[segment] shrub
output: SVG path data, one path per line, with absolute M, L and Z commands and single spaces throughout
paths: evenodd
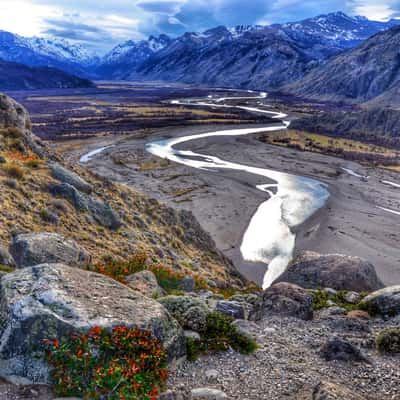
M 400 353 L 400 327 L 394 327 L 392 328 L 388 328 L 384 330 L 379 333 L 376 339 L 376 345 L 378 350 L 382 353 Z
M 9 164 L 4 165 L 3 169 L 6 174 L 11 178 L 18 179 L 16 180 L 21 180 L 24 176 L 24 171 L 22 167 L 17 164 L 13 163 L 9 163 Z
M 159 342 L 152 338 L 149 331 L 118 326 L 113 328 L 111 332 L 105 328 L 97 327 L 92 328 L 88 334 L 74 334 L 60 342 L 56 339 L 46 341 L 48 348 L 47 358 L 52 368 L 52 378 L 56 395 L 61 396 L 72 396 L 83 397 L 94 400 L 101 399 L 115 400 L 120 399 L 145 400 L 156 400 L 160 389 L 164 384 L 167 376 L 166 365 L 166 355 Z
M 147 264 L 148 255 L 144 252 L 137 252 L 129 261 L 121 261 L 110 259 L 105 260 L 102 264 L 94 266 L 93 270 L 102 274 L 110 277 L 124 284 L 127 276 L 145 270 L 149 270 L 153 272 L 156 277 L 159 284 L 165 291 L 168 294 L 176 293 L 180 290 L 182 281 L 185 276 L 183 273 L 175 271 L 171 268 L 160 264 Z M 198 287 L 202 287 L 202 280 L 195 278 L 197 288 Z
M 200 342 L 193 339 L 187 339 L 187 352 L 189 360 L 195 360 L 200 354 L 212 352 L 225 351 L 231 348 L 234 350 L 243 354 L 252 354 L 257 348 L 257 344 L 255 340 L 244 334 L 240 333 L 236 326 L 232 324 L 233 319 L 217 312 L 212 312 L 207 318 L 207 324 L 206 331 L 201 336 Z
M 320 289 L 312 291 L 313 299 L 313 309 L 316 311 L 329 307 L 328 302 L 329 300 L 333 302 L 338 306 L 350 311 L 362 309 L 361 308 L 360 304 L 356 304 L 348 303 L 345 298 L 347 291 L 340 291 L 335 294 L 330 294 Z M 365 295 L 366 297 L 366 293 L 362 293 L 360 297 L 360 302 Z

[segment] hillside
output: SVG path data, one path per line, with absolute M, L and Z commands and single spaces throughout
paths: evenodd
M 175 211 L 124 186 L 116 185 L 79 167 L 69 168 L 58 155 L 52 152 L 30 132 L 30 121 L 25 109 L 4 94 L 0 96 L 0 188 L 2 195 L 0 202 L 2 211 L 0 218 L 0 244 L 1 256 L 15 236 L 22 233 L 57 233 L 66 239 L 75 241 L 89 257 L 91 265 L 98 265 L 107 260 L 128 260 L 144 252 L 148 261 L 155 265 L 162 264 L 184 275 L 197 276 L 217 287 L 242 285 L 242 281 L 229 261 L 218 251 L 209 235 L 203 231 L 191 213 Z M 5 262 L 1 257 L 0 264 Z
M 378 100 L 380 106 L 394 107 L 400 104 L 398 94 L 400 90 L 400 57 L 399 53 L 400 43 L 400 27 L 394 27 L 386 31 L 377 34 L 355 49 L 347 51 L 330 60 L 314 70 L 303 79 L 285 88 L 292 93 L 300 96 L 326 100 L 346 100 L 361 103 L 368 101 Z
M 90 80 L 88 80 L 75 76 L 54 68 L 42 67 L 30 67 L 25 65 L 12 62 L 8 62 L 0 60 L 0 90 L 42 89 L 57 88 L 81 88 L 94 86 Z

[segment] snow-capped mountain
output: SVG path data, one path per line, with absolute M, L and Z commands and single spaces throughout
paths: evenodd
M 172 40 L 166 35 L 161 35 L 158 37 L 150 36 L 148 40 L 135 41 L 131 40 L 125 42 L 115 47 L 100 60 L 96 68 L 96 73 L 109 78 L 118 77 L 122 74 L 137 67 L 154 54 L 161 50 L 169 44 Z
M 29 38 L 24 37 L 4 31 L 0 31 L 0 59 L 36 67 L 36 66 L 55 67 L 63 70 L 67 72 L 82 75 L 87 75 L 86 68 L 98 62 L 98 57 L 94 54 L 80 45 L 76 44 L 72 44 L 64 40 L 53 40 L 35 37 Z
M 342 12 L 336 12 L 311 18 L 298 22 L 275 25 L 288 34 L 298 33 L 316 36 L 320 36 L 329 41 L 333 41 L 342 47 L 353 47 L 373 35 L 381 31 L 388 29 L 393 26 L 400 24 L 400 20 L 391 20 L 386 22 L 372 21 L 365 17 L 359 16 L 352 17 L 347 15 Z
M 339 12 L 308 19 L 299 22 L 266 26 L 239 26 L 231 29 L 222 26 L 199 33 L 187 33 L 173 40 L 165 47 L 144 60 L 129 71 L 121 69 L 114 76 L 124 79 L 139 79 L 177 81 L 189 83 L 249 88 L 275 89 L 301 78 L 326 59 L 344 50 L 356 46 L 375 33 L 389 28 L 394 25 L 400 25 L 400 20 L 385 22 L 371 21 L 363 17 L 351 17 Z

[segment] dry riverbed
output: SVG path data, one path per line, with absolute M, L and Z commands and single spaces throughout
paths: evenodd
M 288 149 L 262 143 L 253 136 L 241 137 L 213 137 L 187 142 L 181 148 L 219 157 L 224 160 L 315 178 L 327 183 L 331 196 L 326 205 L 302 226 L 298 228 L 296 252 L 307 249 L 325 253 L 341 253 L 363 257 L 374 263 L 381 278 L 386 284 L 400 283 L 400 257 L 398 224 L 400 216 L 378 208 L 378 206 L 400 212 L 400 188 L 386 184 L 381 181 L 400 182 L 400 174 L 380 169 L 372 169 L 334 157 Z M 89 161 L 87 165 L 92 170 L 113 180 L 128 184 L 176 208 L 191 210 L 205 229 L 211 233 L 218 247 L 233 260 L 237 268 L 249 278 L 260 284 L 266 268 L 264 264 L 248 263 L 242 259 L 240 251 L 241 240 L 251 218 L 258 206 L 269 197 L 267 193 L 255 189 L 256 185 L 269 183 L 265 178 L 238 171 L 207 171 L 194 169 L 154 157 L 145 151 L 146 143 L 156 140 L 231 128 L 219 125 L 161 129 L 146 135 L 139 133 L 128 138 L 115 138 L 71 143 L 61 148 L 70 159 L 77 161 L 82 154 L 100 146 L 114 145 Z M 364 179 L 350 174 L 341 168 L 350 169 L 369 179 Z M 264 228 L 268 231 L 268 220 Z

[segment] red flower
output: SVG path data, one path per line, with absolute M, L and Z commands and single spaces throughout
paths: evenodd
M 58 348 L 60 345 L 60 341 L 59 343 L 58 339 L 54 339 L 53 342 L 53 347 Z

